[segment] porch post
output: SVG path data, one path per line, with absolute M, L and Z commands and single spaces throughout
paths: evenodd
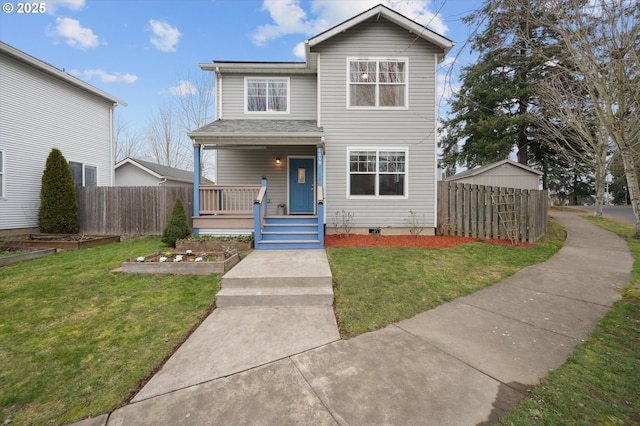
M 324 199 L 323 176 L 323 146 L 317 146 L 317 187 L 320 192 L 321 196 L 317 197 L 317 208 L 318 230 L 318 236 L 320 247 L 323 248 L 324 246 L 324 217 L 325 213 L 324 208 Z
M 266 177 L 261 178 L 261 186 L 265 187 L 264 207 L 264 217 L 268 216 L 268 181 Z
M 200 149 L 200 145 L 194 145 L 194 176 L 193 191 L 194 189 L 193 208 L 194 212 L 193 213 L 194 217 L 200 217 L 200 193 L 199 188 L 201 181 L 201 168 Z M 195 236 L 197 236 L 199 232 L 198 228 L 194 227 L 193 231 Z
M 317 150 L 317 182 L 317 186 L 323 186 L 323 147 L 318 145 Z

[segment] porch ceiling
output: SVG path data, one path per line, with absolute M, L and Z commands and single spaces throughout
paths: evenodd
M 253 119 L 251 120 L 217 120 L 188 134 L 195 145 L 242 146 L 261 145 L 322 145 L 324 133 L 322 127 L 318 127 L 316 120 L 275 120 Z

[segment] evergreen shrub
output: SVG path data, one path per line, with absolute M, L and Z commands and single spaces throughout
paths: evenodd
M 76 234 L 79 229 L 79 212 L 74 181 L 67 161 L 59 149 L 53 148 L 46 161 L 45 169 L 41 180 L 40 203 L 38 214 L 38 225 L 40 232 L 49 233 Z
M 173 208 L 167 223 L 164 229 L 161 241 L 166 244 L 175 248 L 177 240 L 183 239 L 189 237 L 191 234 L 191 228 L 189 227 L 183 204 L 181 198 L 177 196 Z

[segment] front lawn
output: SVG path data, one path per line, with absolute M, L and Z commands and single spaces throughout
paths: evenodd
M 362 248 L 328 248 L 327 252 L 333 275 L 336 310 L 341 336 L 347 338 L 382 328 L 390 324 L 413 316 L 459 297 L 472 293 L 502 280 L 525 267 L 546 260 L 559 250 L 565 238 L 564 230 L 557 222 L 550 220 L 548 236 L 533 248 L 498 245 L 476 242 L 445 249 L 394 247 Z
M 128 274 L 110 272 L 127 258 L 147 255 L 163 247 L 158 237 L 130 240 L 94 248 L 60 253 L 52 256 L 0 268 L 0 424 L 62 424 L 109 412 L 124 404 L 185 338 L 193 327 L 203 319 L 213 306 L 215 294 L 220 287 L 220 276 L 150 275 Z

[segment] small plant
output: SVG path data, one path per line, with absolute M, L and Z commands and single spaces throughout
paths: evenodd
M 410 234 L 414 237 L 418 237 L 422 233 L 425 228 L 425 222 L 426 222 L 424 214 L 420 216 L 415 212 L 413 210 L 409 210 L 409 216 L 408 220 L 409 230 Z
M 189 226 L 183 204 L 180 197 L 177 197 L 174 203 L 173 209 L 166 225 L 164 229 L 161 241 L 166 244 L 175 248 L 177 240 L 188 237 L 191 233 L 191 229 Z
M 336 212 L 333 218 L 333 223 L 336 233 L 343 235 L 346 238 L 348 238 L 353 224 L 353 220 L 354 216 L 353 212 L 347 212 L 344 210 L 340 211 L 336 211 Z
M 282 202 L 280 202 L 277 206 L 277 207 L 282 208 L 286 208 L 286 203 Z
M 225 259 L 227 259 L 231 257 L 237 253 L 237 250 L 232 247 L 224 245 L 223 247 L 222 245 L 222 251 Z

